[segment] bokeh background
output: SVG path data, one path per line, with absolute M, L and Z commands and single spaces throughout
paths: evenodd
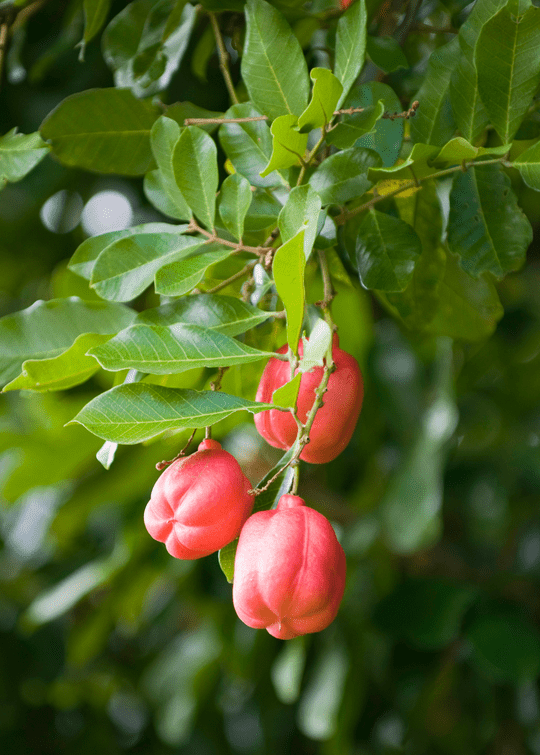
M 339 616 L 325 632 L 284 642 L 244 626 L 233 612 L 231 592 L 214 555 L 196 562 L 177 562 L 146 534 L 141 516 L 156 477 L 155 462 L 174 456 L 184 439 L 183 434 L 120 450 L 109 472 L 95 460 L 100 441 L 79 426 L 63 427 L 97 390 L 111 386 L 111 373 L 99 372 L 90 382 L 62 394 L 6 394 L 0 398 L 0 583 L 0 747 L 13 755 L 115 753 L 219 755 L 300 754 L 522 755 L 540 753 L 540 331 L 539 200 L 516 176 L 511 176 L 521 203 L 536 231 L 526 267 L 498 285 L 505 314 L 490 339 L 467 344 L 421 338 L 403 329 L 345 273 L 334 307 L 343 346 L 359 359 L 365 376 L 367 398 L 350 447 L 330 465 L 303 466 L 300 493 L 332 520 L 348 556 L 347 588 Z M 159 218 L 142 193 L 142 182 L 65 169 L 48 157 L 26 178 L 0 192 L 0 315 L 16 311 L 42 299 L 71 295 L 95 298 L 84 280 L 67 271 L 67 260 L 86 236 Z M 0 134 L 15 126 L 32 134 L 52 108 L 71 93 L 114 84 L 96 41 L 88 46 L 83 64 L 74 46 L 83 35 L 80 2 L 48 2 L 13 39 L 0 98 Z M 168 101 L 189 100 L 217 112 L 228 107 L 216 54 L 205 43 L 207 22 L 203 19 L 168 93 Z M 218 424 L 215 433 L 255 483 L 280 457 L 258 437 L 252 422 L 243 417 Z M 384 78 L 407 104 L 421 82 L 428 52 L 443 39 L 411 32 L 404 48 L 411 67 Z M 465 2 L 428 3 L 423 18 L 434 24 L 461 17 Z M 233 393 L 240 384 L 254 395 L 261 367 L 228 371 L 224 388 Z M 319 298 L 319 284 L 311 270 L 311 301 Z M 521 138 L 537 137 L 534 117 Z M 147 293 L 143 306 L 152 306 L 154 294 Z M 111 17 L 125 5 L 115 1 Z

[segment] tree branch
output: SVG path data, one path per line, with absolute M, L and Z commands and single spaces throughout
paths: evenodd
M 212 26 L 218 50 L 220 63 L 219 64 L 230 98 L 233 104 L 238 104 L 239 101 L 234 88 L 229 68 L 229 56 L 224 43 L 216 16 L 215 12 L 208 12 Z

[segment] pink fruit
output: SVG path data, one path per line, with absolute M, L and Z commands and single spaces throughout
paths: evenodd
M 169 553 L 178 559 L 196 559 L 210 554 L 220 549 L 236 538 L 253 507 L 254 496 L 248 492 L 252 486 L 233 456 L 221 448 L 220 442 L 209 439 L 201 441 L 197 452 L 170 465 L 157 480 L 144 513 L 144 521 L 149 534 L 156 540 L 164 542 Z
M 267 629 L 270 634 L 281 639 L 290 639 L 300 635 L 321 631 L 331 623 L 336 615 L 344 592 L 346 571 L 345 554 L 329 521 L 320 513 L 304 504 L 303 499 L 295 495 L 282 495 L 275 510 L 258 512 L 252 515 L 243 526 L 236 553 L 233 588 L 233 603 L 239 618 L 250 627 Z

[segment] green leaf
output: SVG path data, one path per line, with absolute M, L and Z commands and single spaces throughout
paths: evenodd
M 303 228 L 305 228 L 304 243 L 304 253 L 307 261 L 311 253 L 316 236 L 321 208 L 321 199 L 315 190 L 308 183 L 294 188 L 290 192 L 285 204 L 278 217 L 278 224 L 283 244 L 287 242 Z
M 375 618 L 376 624 L 385 632 L 403 638 L 414 646 L 423 649 L 436 650 L 444 648 L 458 636 L 465 613 L 479 593 L 476 588 L 453 583 L 443 579 L 432 577 L 418 577 L 408 579 L 397 587 L 391 594 L 384 598 L 377 608 Z
M 467 631 L 466 637 L 473 650 L 472 660 L 483 673 L 491 680 L 510 682 L 517 684 L 535 680 L 540 672 L 540 636 L 536 627 L 524 618 L 516 614 L 500 612 L 487 614 L 476 618 Z
M 162 115 L 154 124 L 151 131 L 151 148 L 159 170 L 161 186 L 175 210 L 173 217 L 183 220 L 188 220 L 192 217 L 190 209 L 176 182 L 173 166 L 173 154 L 181 133 L 179 125 L 173 120 Z
M 228 366 L 253 362 L 270 357 L 271 353 L 254 349 L 219 332 L 193 324 L 178 323 L 168 326 L 137 324 L 127 328 L 106 343 L 92 349 L 88 352 L 107 370 L 117 371 L 129 368 L 156 375 L 163 374 L 177 374 L 193 368 Z
M 336 51 L 334 73 L 343 85 L 343 92 L 336 108 L 341 107 L 351 87 L 360 73 L 365 61 L 367 14 L 364 0 L 359 0 L 352 4 L 338 21 L 336 39 Z
M 147 440 L 167 430 L 195 429 L 212 425 L 236 412 L 248 410 L 252 413 L 277 408 L 271 404 L 255 402 L 220 392 L 212 391 L 198 391 L 168 388 L 149 384 L 135 383 L 118 386 L 97 396 L 84 407 L 70 423 L 79 423 L 95 435 L 106 440 L 131 445 Z
M 310 73 L 310 77 L 314 84 L 310 103 L 298 119 L 298 129 L 303 132 L 308 132 L 313 129 L 320 128 L 330 123 L 333 118 L 334 111 L 341 96 L 343 91 L 343 87 L 340 81 L 328 69 L 322 68 L 313 68 Z
M 342 150 L 353 146 L 360 137 L 368 133 L 373 133 L 376 122 L 381 118 L 384 113 L 384 104 L 380 99 L 376 105 L 372 105 L 367 107 L 361 112 L 341 116 L 342 120 L 334 126 L 326 135 L 326 142 L 335 146 Z
M 287 168 L 296 165 L 300 165 L 306 150 L 308 138 L 308 134 L 302 134 L 297 129 L 298 121 L 296 115 L 284 115 L 276 118 L 273 122 L 271 128 L 271 132 L 273 137 L 272 148 L 272 154 L 269 163 L 261 173 L 261 177 L 265 177 L 275 170 Z
M 458 63 L 451 75 L 450 88 L 451 105 L 456 123 L 463 137 L 472 143 L 476 142 L 490 121 L 479 94 L 475 57 L 475 52 L 480 32 L 487 21 L 505 4 L 506 0 L 484 0 L 475 4 L 466 22 L 461 26 L 458 39 L 461 51 Z
M 463 269 L 475 278 L 485 272 L 489 272 L 499 279 L 511 271 L 519 269 L 524 262 L 527 249 L 532 240 L 532 231 L 530 223 L 519 207 L 509 179 L 499 165 L 482 166 L 480 164 L 463 173 L 456 174 L 450 196 L 450 210 L 448 226 L 448 244 L 451 250 L 460 256 Z
M 304 236 L 306 231 L 303 229 L 278 249 L 273 259 L 273 275 L 278 294 L 282 300 L 286 311 L 287 319 L 287 341 L 294 354 L 298 354 L 298 345 L 303 321 L 305 301 L 304 278 L 305 265 L 304 242 Z
M 129 301 L 135 298 L 151 284 L 157 271 L 168 263 L 182 258 L 193 252 L 195 247 L 203 244 L 202 239 L 169 233 L 165 234 L 146 233 L 122 238 L 108 245 L 100 254 L 93 268 L 90 284 L 100 297 L 113 301 Z
M 372 149 L 380 155 L 384 166 L 393 166 L 400 153 L 404 130 L 403 119 L 380 119 L 375 123 L 373 133 L 367 133 L 356 142 L 356 146 Z M 388 86 L 379 82 L 371 82 L 354 88 L 345 102 L 344 107 L 367 107 L 374 106 L 380 101 L 384 102 L 385 110 L 391 112 L 400 112 L 402 108 L 400 100 L 392 89 Z
M 452 137 L 456 128 L 451 106 L 449 91 L 451 75 L 458 62 L 460 52 L 457 36 L 448 43 L 436 49 L 429 58 L 427 71 L 420 88 L 414 98 L 420 102 L 420 106 L 411 122 L 411 136 L 414 142 L 442 146 Z
M 231 233 L 233 237 L 240 241 L 242 238 L 244 230 L 244 220 L 252 200 L 252 194 L 250 184 L 248 180 L 239 174 L 234 174 L 227 177 L 221 186 L 219 198 L 219 214 L 227 230 Z
M 479 93 L 491 122 L 503 142 L 511 142 L 529 107 L 540 82 L 540 10 L 529 3 L 526 13 L 518 12 L 515 2 L 504 7 L 485 24 L 479 36 L 476 49 L 476 59 Z
M 287 467 L 279 474 L 277 474 L 290 460 L 293 454 L 293 449 L 289 449 L 282 457 L 276 466 L 267 473 L 258 483 L 256 487 L 262 488 L 276 475 L 276 479 L 271 482 L 267 489 L 256 497 L 254 507 L 252 513 L 272 509 L 282 495 L 287 494 L 291 490 L 294 474 L 291 467 Z M 236 539 L 220 550 L 218 556 L 220 566 L 229 583 L 233 583 L 235 557 L 239 538 Z
M 301 376 L 302 378 L 300 371 L 294 378 L 273 392 L 272 397 L 272 402 L 281 407 L 292 408 L 296 406 L 296 403 L 300 386 Z
M 253 186 L 268 187 L 286 183 L 278 172 L 273 172 L 264 177 L 259 176 L 270 160 L 272 153 L 272 136 L 268 125 L 264 120 L 239 123 L 225 123 L 221 125 L 219 132 L 220 143 L 236 171 L 248 179 Z M 249 103 L 241 103 L 230 108 L 225 114 L 224 118 L 254 118 L 262 114 Z
M 245 232 L 264 231 L 270 231 L 274 229 L 277 222 L 277 219 L 283 205 L 270 193 L 268 193 L 262 189 L 259 189 L 254 192 L 251 204 L 245 219 Z
M 109 67 L 113 70 L 116 88 L 129 88 L 136 97 L 147 97 L 166 89 L 180 64 L 188 44 L 196 16 L 196 12 L 194 6 L 181 0 L 136 0 L 125 7 L 107 26 L 102 39 L 103 56 Z
M 144 178 L 143 189 L 145 196 L 152 205 L 163 214 L 171 218 L 180 219 L 185 219 L 186 215 L 180 211 L 170 198 L 164 187 L 162 173 L 157 169 L 146 173 Z M 187 209 L 191 217 L 191 210 Z
M 367 35 L 367 52 L 373 63 L 385 73 L 389 73 L 403 68 L 407 69 L 410 67 L 403 50 L 397 40 L 389 36 L 375 36 Z
M 298 116 L 304 111 L 307 105 L 309 92 L 309 81 L 306 62 L 298 40 L 291 30 L 287 22 L 279 11 L 263 0 L 248 0 L 246 7 L 246 20 L 247 26 L 245 42 L 241 65 L 241 72 L 251 100 L 256 108 L 273 120 L 279 116 L 290 114 Z
M 174 150 L 173 159 L 173 169 L 176 182 L 189 207 L 201 222 L 210 229 L 214 228 L 215 212 L 215 202 L 218 185 L 217 149 L 215 143 L 211 137 L 199 128 L 190 125 L 183 130 Z
M 434 164 L 456 164 L 460 163 L 464 160 L 470 160 L 475 159 L 480 156 L 491 155 L 497 155 L 504 156 L 510 149 L 512 144 L 507 144 L 491 147 L 475 147 L 462 137 L 457 137 L 447 142 L 437 155 L 431 159 Z
M 356 261 L 361 282 L 366 288 L 387 291 L 403 291 L 412 278 L 415 262 L 422 252 L 420 239 L 412 227 L 402 220 L 370 208 L 359 227 L 356 245 Z
M 448 253 L 443 276 L 437 288 L 438 304 L 424 328 L 426 332 L 438 336 L 445 336 L 455 339 L 474 342 L 486 339 L 492 334 L 498 321 L 502 318 L 504 311 L 494 285 L 483 277 L 475 279 L 463 271 L 456 256 Z
M 518 169 L 525 183 L 531 188 L 540 192 L 540 141 L 532 145 L 520 154 L 520 155 L 513 163 L 513 167 Z
M 188 229 L 187 225 L 182 226 L 163 223 L 149 223 L 129 228 L 89 237 L 77 249 L 72 257 L 68 266 L 71 271 L 90 281 L 96 261 L 103 250 L 117 240 L 139 234 L 158 234 L 171 233 L 178 234 Z
M 372 150 L 359 147 L 353 147 L 341 151 L 327 158 L 311 176 L 309 180 L 309 185 L 316 190 L 320 197 L 323 205 L 332 204 L 340 204 L 361 196 L 371 187 L 372 183 L 368 178 L 367 173 L 369 168 L 381 166 L 381 158 Z
M 168 296 L 180 296 L 189 292 L 201 281 L 208 267 L 230 256 L 233 250 L 229 247 L 215 245 L 202 247 L 208 250 L 187 259 L 175 261 L 163 267 L 155 275 L 155 288 L 157 293 Z
M 27 360 L 23 362 L 20 375 L 5 386 L 3 390 L 6 391 L 23 389 L 27 390 L 48 391 L 64 390 L 83 383 L 99 370 L 99 366 L 95 359 L 87 355 L 88 350 L 107 341 L 111 336 L 88 333 L 77 337 L 70 348 L 53 358 L 34 360 Z
M 27 135 L 16 133 L 18 129 L 14 128 L 0 138 L 0 188 L 3 182 L 16 182 L 23 178 L 41 161 L 50 150 L 50 146 L 43 142 L 39 134 L 35 133 Z
M 111 0 L 84 0 L 83 8 L 84 6 L 85 26 L 83 39 L 84 43 L 88 43 L 101 29 L 107 18 L 111 4 Z
M 418 143 L 413 146 L 412 151 L 405 160 L 394 165 L 386 167 L 378 167 L 370 168 L 368 173 L 369 179 L 373 182 L 390 179 L 394 181 L 401 180 L 413 180 L 414 176 L 417 178 L 424 178 L 437 170 L 429 164 L 432 160 L 440 151 L 438 147 L 435 146 Z M 411 171 L 410 166 L 414 167 L 414 173 Z
M 150 147 L 150 132 L 158 113 L 156 107 L 145 101 L 137 100 L 129 90 L 107 89 L 91 89 L 71 95 L 61 102 L 45 119 L 40 128 L 41 137 L 50 141 L 53 153 L 62 164 L 101 173 L 113 173 L 132 176 L 143 175 L 152 167 L 153 160 Z
M 197 324 L 232 337 L 245 332 L 268 319 L 272 313 L 263 311 L 234 297 L 209 294 L 200 294 L 196 296 L 186 297 L 159 307 L 146 310 L 138 315 L 135 322 L 162 326 L 175 324 L 180 322 Z
M 26 309 L 0 318 L 0 383 L 4 384 L 16 378 L 24 361 L 53 358 L 61 354 L 72 345 L 77 337 L 84 333 L 113 334 L 126 327 L 131 323 L 135 315 L 134 311 L 122 305 L 99 302 L 85 302 L 75 296 L 65 299 L 54 299 L 47 302 L 38 301 Z

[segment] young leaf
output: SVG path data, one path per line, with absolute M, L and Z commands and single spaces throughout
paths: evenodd
M 190 125 L 182 131 L 173 153 L 173 167 L 175 180 L 184 198 L 195 215 L 208 229 L 213 229 L 215 217 L 215 201 L 218 184 L 217 149 L 215 143 L 211 137 L 199 128 Z
M 124 330 L 107 342 L 90 350 L 89 354 L 94 357 L 106 370 L 117 371 L 129 368 L 152 374 L 177 374 L 193 368 L 227 366 L 254 362 L 268 357 L 271 353 L 251 348 L 234 339 L 216 331 L 192 324 L 177 323 L 169 326 L 159 326 L 136 324 Z
M 21 369 L 21 374 L 5 386 L 3 391 L 18 390 L 54 391 L 67 389 L 87 381 L 100 368 L 95 359 L 87 355 L 88 350 L 107 341 L 112 336 L 90 333 L 79 335 L 70 347 L 57 356 L 45 359 L 23 361 Z
M 14 128 L 0 138 L 0 189 L 5 181 L 15 182 L 20 180 L 30 172 L 45 156 L 50 150 L 50 146 L 45 143 L 37 133 L 26 135 L 16 133 L 18 129 Z
M 189 292 L 201 281 L 208 267 L 228 257 L 232 253 L 232 248 L 215 245 L 202 247 L 208 250 L 187 259 L 175 261 L 163 267 L 155 275 L 155 288 L 157 293 L 168 296 L 180 296 Z
M 110 441 L 106 441 L 101 447 L 96 454 L 96 458 L 99 462 L 106 470 L 110 469 L 115 457 L 118 448 L 118 444 Z
M 302 374 L 299 372 L 294 378 L 273 392 L 272 397 L 272 402 L 279 406 L 289 408 L 295 407 L 298 395 Z
M 525 183 L 531 188 L 540 192 L 540 141 L 532 145 L 520 154 L 518 158 L 513 163 L 513 167 L 518 169 Z
M 370 188 L 372 184 L 367 175 L 368 169 L 380 166 L 381 162 L 380 156 L 372 150 L 359 147 L 354 147 L 341 151 L 327 158 L 311 176 L 309 180 L 309 185 L 316 190 L 320 197 L 323 205 L 334 204 L 340 204 L 361 196 Z
M 119 239 L 138 234 L 158 234 L 171 233 L 178 234 L 187 230 L 189 225 L 175 225 L 164 223 L 148 223 L 129 228 L 89 237 L 76 250 L 69 263 L 68 268 L 73 272 L 87 280 L 91 279 L 93 269 L 98 257 L 105 248 Z
M 304 251 L 306 260 L 310 256 L 317 233 L 321 207 L 321 199 L 315 190 L 308 183 L 294 188 L 290 192 L 285 204 L 278 217 L 278 223 L 283 243 L 290 240 L 300 229 L 305 228 L 304 243 Z
M 442 146 L 451 138 L 455 131 L 456 127 L 450 102 L 449 90 L 451 75 L 459 60 L 459 43 L 457 37 L 446 44 L 436 49 L 429 58 L 427 71 L 422 84 L 415 97 L 421 105 L 411 122 L 411 136 L 414 142 Z
M 219 214 L 226 228 L 236 240 L 241 240 L 244 232 L 244 220 L 252 200 L 252 194 L 249 181 L 241 175 L 234 174 L 227 177 L 222 184 L 219 197 Z
M 431 159 L 434 164 L 458 164 L 465 160 L 475 159 L 480 156 L 491 155 L 504 155 L 511 149 L 511 144 L 507 144 L 491 147 L 475 147 L 462 137 L 457 137 L 447 142 L 437 155 Z
M 341 107 L 349 91 L 359 74 L 364 64 L 366 48 L 366 36 L 367 14 L 364 0 L 359 0 L 352 4 L 338 21 L 336 39 L 335 75 L 343 85 L 343 92 L 338 103 L 337 108 Z
M 304 344 L 303 355 L 299 367 L 299 373 L 310 372 L 314 367 L 323 367 L 325 357 L 332 343 L 332 332 L 328 324 L 322 318 L 318 318 L 316 323 L 311 332 L 308 340 L 304 339 Z
M 174 216 L 182 220 L 189 220 L 192 214 L 188 205 L 176 183 L 173 166 L 173 153 L 181 133 L 179 125 L 173 120 L 162 115 L 154 124 L 151 131 L 151 145 L 153 154 L 159 169 L 161 180 L 161 185 L 176 212 Z
M 182 322 L 195 324 L 212 329 L 231 337 L 243 333 L 268 319 L 273 313 L 263 311 L 234 297 L 210 294 L 201 294 L 196 296 L 186 297 L 162 306 L 147 310 L 137 315 L 135 323 L 158 325 L 165 326 Z
M 172 261 L 180 259 L 193 252 L 195 247 L 202 245 L 203 239 L 174 234 L 159 234 L 147 233 L 122 238 L 107 246 L 100 254 L 93 268 L 90 284 L 99 296 L 110 301 L 130 301 L 140 294 L 152 283 L 155 273 L 162 267 Z
M 360 224 L 356 244 L 356 261 L 361 282 L 366 288 L 384 291 L 401 291 L 405 289 L 412 277 L 416 260 L 422 252 L 420 239 L 411 226 L 397 218 L 370 208 L 368 212 Z
M 278 294 L 282 300 L 287 314 L 287 342 L 294 353 L 298 355 L 298 345 L 303 321 L 305 301 L 304 280 L 305 263 L 304 244 L 304 236 L 306 231 L 302 229 L 293 237 L 279 248 L 274 257 L 273 264 L 273 275 Z
M 287 183 L 276 170 L 263 178 L 260 173 L 268 163 L 272 154 L 272 136 L 268 125 L 264 120 L 236 123 L 225 123 L 221 125 L 219 132 L 220 142 L 227 156 L 238 173 L 246 177 L 253 186 L 264 187 L 274 186 Z M 232 106 L 225 114 L 224 118 L 250 118 L 260 116 L 260 112 L 249 103 L 242 103 Z
M 476 63 L 478 75 L 478 89 L 489 118 L 503 142 L 511 142 L 529 107 L 540 82 L 540 10 L 529 3 L 526 12 L 519 12 L 515 2 L 504 7 L 485 24 L 479 36 L 476 49 Z
M 198 391 L 170 388 L 141 383 L 120 385 L 97 396 L 84 407 L 69 424 L 79 423 L 95 435 L 106 440 L 131 445 L 147 440 L 167 430 L 193 429 L 212 425 L 236 412 L 248 410 L 252 413 L 276 408 L 274 405 L 256 402 L 215 391 Z
M 298 116 L 306 109 L 309 91 L 309 81 L 306 62 L 299 43 L 285 19 L 278 10 L 263 0 L 248 0 L 246 7 L 246 18 L 247 26 L 244 50 L 241 65 L 241 72 L 251 100 L 256 108 L 273 120 L 279 116 L 290 114 Z
M 508 272 L 519 269 L 525 260 L 526 251 L 532 240 L 532 231 L 530 223 L 519 207 L 509 179 L 500 166 L 479 164 L 464 173 L 456 174 L 450 196 L 450 210 L 448 226 L 448 245 L 452 251 L 460 256 L 463 269 L 475 278 L 485 272 L 490 272 L 497 278 L 501 278 Z
M 41 137 L 50 142 L 53 153 L 62 164 L 81 168 L 96 172 L 136 176 L 145 174 L 151 168 L 153 160 L 150 145 L 150 131 L 158 115 L 157 109 L 148 102 L 136 99 L 129 90 L 111 89 L 91 89 L 68 96 L 46 117 L 40 128 Z
M 295 115 L 284 115 L 276 118 L 273 122 L 271 128 L 273 139 L 272 155 L 268 164 L 261 173 L 261 177 L 268 176 L 272 171 L 282 169 L 301 164 L 307 146 L 308 138 L 308 134 L 302 134 L 297 130 L 298 120 Z
M 369 133 L 373 133 L 375 125 L 382 116 L 385 110 L 383 101 L 379 100 L 376 105 L 367 106 L 363 111 L 342 116 L 342 120 L 334 126 L 326 135 L 326 142 L 335 146 L 342 150 L 353 146 L 360 137 Z
M 311 100 L 305 111 L 300 116 L 298 120 L 298 127 L 301 132 L 308 132 L 313 129 L 317 128 L 321 128 L 329 123 L 333 118 L 333 113 L 341 96 L 343 91 L 343 87 L 340 81 L 328 69 L 322 68 L 313 68 L 310 73 L 310 78 L 314 82 Z
M 47 302 L 38 301 L 26 309 L 0 318 L 0 383 L 5 384 L 18 376 L 24 361 L 54 358 L 70 347 L 79 335 L 86 333 L 114 334 L 131 324 L 136 313 L 132 310 L 122 305 L 103 302 L 85 302 L 75 296 L 65 299 L 54 299 Z

